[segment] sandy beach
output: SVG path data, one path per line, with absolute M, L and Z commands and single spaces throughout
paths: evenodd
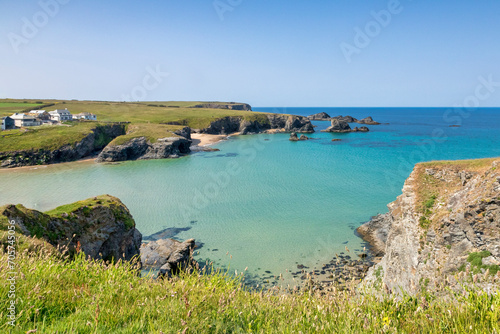
M 230 136 L 224 135 L 216 135 L 206 134 L 193 133 L 191 136 L 192 142 L 192 146 L 199 146 L 201 147 L 215 144 L 223 140 L 225 140 Z M 232 135 L 236 135 L 238 134 L 234 134 Z

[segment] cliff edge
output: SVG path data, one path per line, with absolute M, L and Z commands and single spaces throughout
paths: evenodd
M 371 268 L 363 284 L 370 285 L 382 285 L 386 291 L 398 293 L 404 291 L 413 295 L 422 289 L 437 291 L 447 288 L 458 289 L 463 284 L 474 284 L 488 291 L 495 289 L 500 281 L 500 158 L 446 162 L 433 162 L 417 164 L 404 185 L 402 194 L 392 203 L 388 205 L 389 213 L 377 216 L 357 230 L 362 237 L 371 244 L 376 255 L 383 255 L 380 262 Z
M 25 236 L 44 240 L 55 247 L 67 246 L 70 254 L 80 250 L 92 258 L 108 260 L 130 260 L 135 256 L 139 255 L 142 237 L 141 233 L 135 228 L 135 221 L 127 208 L 118 198 L 108 195 L 103 195 L 74 203 L 65 205 L 44 213 L 36 210 L 28 209 L 21 205 L 7 205 L 0 208 L 0 226 L 4 229 L 10 222 L 14 221 L 17 232 Z

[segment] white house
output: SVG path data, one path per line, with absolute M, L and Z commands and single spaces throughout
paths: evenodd
M 73 116 L 71 114 L 68 110 L 69 109 L 56 109 L 58 110 L 51 111 L 49 112 L 50 118 L 51 120 L 59 122 L 66 121 L 71 121 L 73 120 Z
M 96 121 L 97 119 L 96 115 L 88 112 L 84 112 L 82 113 L 78 113 L 80 114 L 73 115 L 73 119 L 76 120 L 87 120 Z
M 16 113 L 9 117 L 13 120 L 16 127 L 20 127 L 37 126 L 41 125 L 42 122 L 34 117 L 21 113 Z

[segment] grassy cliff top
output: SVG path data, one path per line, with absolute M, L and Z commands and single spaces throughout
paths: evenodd
M 185 125 L 195 129 L 207 128 L 212 122 L 225 117 L 240 117 L 246 120 L 253 121 L 258 120 L 263 123 L 269 122 L 265 114 L 244 110 L 223 109 L 224 107 L 239 108 L 248 108 L 247 104 L 231 102 L 199 102 L 195 101 L 143 102 L 115 102 L 93 101 L 29 100 L 0 99 L 0 116 L 8 116 L 15 112 L 31 109 L 35 109 L 48 104 L 55 104 L 44 109 L 50 110 L 67 108 L 72 114 L 87 112 L 95 114 L 99 122 L 131 122 L 127 135 L 118 138 L 112 143 L 116 145 L 121 144 L 132 138 L 144 136 L 153 143 L 159 138 L 177 136 L 171 133 Z M 4 131 L 0 131 L 0 152 L 5 152 L 35 149 L 43 149 L 54 150 L 66 144 L 76 143 L 85 137 L 97 123 L 82 122 L 81 124 L 75 123 L 71 126 L 42 126 Z
M 178 135 L 172 132 L 183 128 L 183 126 L 169 125 L 159 124 L 139 123 L 134 124 L 130 124 L 127 129 L 127 133 L 114 139 L 108 144 L 112 146 L 120 145 L 124 144 L 134 138 L 144 137 L 151 143 L 155 143 L 158 139 L 162 138 L 175 137 L 181 137 Z
M 102 195 L 90 198 L 80 201 L 69 204 L 63 205 L 51 210 L 44 212 L 46 214 L 50 216 L 56 216 L 60 215 L 64 213 L 70 214 L 70 213 L 78 210 L 84 207 L 93 207 L 98 205 L 101 206 L 109 207 L 113 205 L 119 206 L 123 206 L 123 203 L 116 197 L 105 194 L 107 195 Z
M 33 102 L 41 102 L 45 104 L 55 103 L 55 105 L 47 108 L 47 110 L 66 108 L 73 114 L 84 112 L 94 113 L 99 121 L 114 122 L 153 123 L 176 123 L 194 128 L 202 128 L 206 127 L 213 121 L 217 119 L 229 116 L 239 116 L 248 119 L 255 119 L 257 113 L 251 111 L 241 110 L 221 109 L 221 107 L 228 106 L 232 107 L 245 106 L 243 103 L 225 102 L 206 102 L 186 101 L 182 102 L 178 101 L 162 102 L 119 102 L 85 101 L 41 100 L 37 101 L 27 100 L 27 104 L 23 103 L 24 100 L 8 100 L 4 99 L 0 101 L 0 116 L 7 116 L 32 106 L 35 108 L 40 105 Z M 196 109 L 195 106 L 201 106 Z
M 38 149 L 54 150 L 66 145 L 71 145 L 80 141 L 93 131 L 92 130 L 102 124 L 95 122 L 75 122 L 74 124 L 57 126 L 45 126 L 31 127 L 20 129 L 0 131 L 0 152 L 13 152 L 11 151 Z

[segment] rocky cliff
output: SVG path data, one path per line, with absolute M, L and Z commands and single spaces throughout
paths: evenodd
M 21 205 L 7 205 L 0 208 L 0 222 L 2 226 L 8 221 L 15 221 L 17 231 L 27 236 L 40 238 L 45 240 L 55 247 L 67 246 L 71 254 L 80 250 L 94 259 L 115 260 L 129 260 L 139 255 L 142 235 L 135 227 L 135 221 L 126 206 L 117 198 L 107 195 L 103 195 L 60 207 L 54 210 L 45 213 L 34 210 L 28 209 Z
M 412 294 L 424 289 L 438 291 L 447 287 L 458 289 L 464 284 L 475 284 L 487 290 L 496 289 L 500 280 L 499 268 L 500 259 L 500 159 L 483 159 L 479 160 L 448 162 L 438 162 L 418 164 L 404 185 L 403 192 L 394 203 L 389 204 L 389 213 L 378 216 L 359 228 L 358 232 L 373 246 L 375 252 L 383 256 L 380 262 L 370 270 L 365 280 L 365 284 L 372 285 L 382 284 L 387 291 L 398 292 L 405 291 Z
M 117 145 L 108 145 L 99 155 L 96 161 L 99 162 L 107 162 L 133 160 L 144 159 L 155 159 L 176 158 L 180 156 L 188 154 L 190 151 L 191 140 L 183 137 L 170 137 L 158 139 L 155 143 L 151 143 L 146 137 L 138 137 L 136 138 L 132 138 L 123 144 Z
M 14 167 L 27 166 L 58 163 L 63 162 L 74 161 L 95 154 L 101 150 L 110 142 L 115 138 L 121 135 L 125 134 L 125 125 L 121 124 L 109 124 L 96 126 L 91 133 L 78 142 L 71 145 L 65 145 L 55 150 L 28 150 L 9 152 L 0 152 L 0 166 L 9 168 Z
M 274 129 L 286 132 L 311 133 L 315 131 L 310 121 L 306 117 L 290 115 L 270 114 L 259 114 L 255 119 L 249 120 L 239 116 L 225 117 L 212 122 L 207 128 L 199 130 L 200 132 L 210 134 L 220 134 L 227 135 L 232 133 L 239 132 L 242 134 L 254 133 L 258 133 Z

